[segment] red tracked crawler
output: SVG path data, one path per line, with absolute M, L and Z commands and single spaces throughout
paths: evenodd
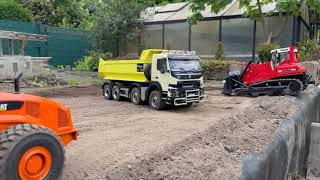
M 21 73 L 15 80 L 15 85 L 16 93 L 0 93 L 0 179 L 20 180 L 39 180 L 46 179 L 53 180 L 58 178 L 61 174 L 64 162 L 64 147 L 72 141 L 77 139 L 77 130 L 74 128 L 69 109 L 52 100 L 24 94 L 19 94 L 19 80 L 22 75 Z
M 242 72 L 232 72 L 226 77 L 226 81 L 223 90 L 223 94 L 230 95 L 234 93 L 239 94 L 248 94 L 254 96 L 262 94 L 277 95 L 285 94 L 296 95 L 307 88 L 308 84 L 315 83 L 312 81 L 310 81 L 311 77 L 307 72 L 305 67 L 298 63 L 298 48 L 294 46 L 288 48 L 278 49 L 271 51 L 272 56 L 272 60 L 268 62 L 253 64 L 253 61 L 249 62 Z

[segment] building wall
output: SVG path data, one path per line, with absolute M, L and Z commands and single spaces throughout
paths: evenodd
M 202 21 L 195 25 L 190 26 L 187 22 L 162 22 L 159 24 L 146 24 L 141 34 L 138 38 L 140 38 L 140 43 L 130 44 L 130 46 L 138 46 L 139 48 L 120 49 L 121 54 L 136 54 L 136 55 L 144 49 L 155 48 L 167 48 L 183 50 L 193 50 L 203 57 L 213 58 L 214 50 L 218 42 L 222 41 L 224 45 L 225 55 L 228 59 L 243 60 L 252 60 L 254 55 L 256 58 L 256 47 L 261 43 L 267 42 L 269 36 L 272 32 L 272 42 L 278 44 L 282 47 L 286 47 L 292 45 L 293 29 L 293 16 L 276 16 L 266 17 L 265 25 L 264 29 L 261 22 L 239 16 L 235 18 L 220 19 L 220 18 L 207 21 Z M 306 34 L 306 30 L 302 28 L 301 34 Z

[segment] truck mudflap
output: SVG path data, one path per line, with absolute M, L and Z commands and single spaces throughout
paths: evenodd
M 201 93 L 200 94 L 200 89 L 195 89 L 197 90 L 186 90 L 186 92 L 184 93 L 186 93 L 184 98 L 176 98 L 173 100 L 173 104 L 176 106 L 181 106 L 186 105 L 190 103 L 199 103 L 207 100 L 208 98 L 208 96 L 206 95 L 200 95 Z

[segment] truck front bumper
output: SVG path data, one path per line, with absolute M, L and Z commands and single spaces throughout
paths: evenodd
M 173 104 L 175 106 L 181 106 L 188 105 L 190 103 L 199 103 L 207 100 L 208 98 L 208 97 L 206 94 L 205 96 L 202 90 L 202 93 L 200 89 L 195 89 L 193 90 L 185 90 L 183 97 L 172 97 L 167 98 L 167 101 L 169 104 Z M 181 96 L 181 94 L 179 95 Z

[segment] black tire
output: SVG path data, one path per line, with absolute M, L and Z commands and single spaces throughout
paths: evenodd
M 0 179 L 16 180 L 25 179 L 20 178 L 18 168 L 20 159 L 26 152 L 32 148 L 36 147 L 40 147 L 45 148 L 49 153 L 50 151 L 52 161 L 50 169 L 47 175 L 42 179 L 49 180 L 54 180 L 59 178 L 62 172 L 64 164 L 64 150 L 60 138 L 55 135 L 52 131 L 46 128 L 29 124 L 19 124 L 8 129 L 0 133 Z
M 300 95 L 300 94 L 303 89 L 303 85 L 301 81 L 300 80 L 297 80 L 289 82 L 288 86 L 289 92 L 290 90 L 290 95 L 292 96 L 296 96 Z
M 103 88 L 103 96 L 104 96 L 106 100 L 112 100 L 112 90 L 110 84 L 105 84 Z
M 117 84 L 113 86 L 112 89 L 112 96 L 113 100 L 118 101 L 122 100 L 121 99 L 120 93 L 120 89 L 119 84 L 118 86 Z
M 141 93 L 139 89 L 140 88 L 134 87 L 131 91 L 130 98 L 132 103 L 134 103 L 136 105 L 140 105 L 142 104 Z
M 231 96 L 232 92 L 232 90 L 228 89 L 227 83 L 225 83 L 222 91 L 222 94 L 227 96 Z
M 187 103 L 187 105 L 180 106 L 183 108 L 191 108 L 193 104 L 194 103 Z
M 150 93 L 149 100 L 149 106 L 154 109 L 157 110 L 161 110 L 165 108 L 166 106 L 165 102 L 162 100 L 162 96 L 160 92 L 158 91 L 153 91 Z
M 144 72 L 144 74 L 147 79 L 147 80 L 151 81 L 151 64 L 147 64 L 145 67 Z

